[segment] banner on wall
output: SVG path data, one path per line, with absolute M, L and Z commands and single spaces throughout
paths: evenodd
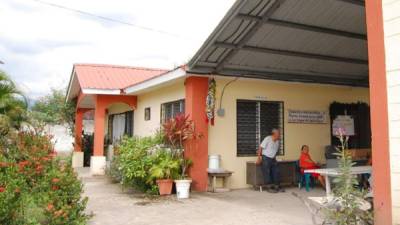
M 350 116 L 346 115 L 339 115 L 333 120 L 332 127 L 332 134 L 334 135 L 338 135 L 341 131 L 344 135 L 348 136 L 352 136 L 355 135 L 354 123 L 354 119 Z
M 326 114 L 326 112 L 320 111 L 297 110 L 296 110 L 288 110 L 288 122 L 291 123 L 295 123 L 314 124 L 323 124 L 327 123 Z

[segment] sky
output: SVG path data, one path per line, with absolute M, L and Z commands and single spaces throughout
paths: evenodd
M 171 69 L 188 61 L 200 47 L 232 5 L 235 0 L 0 0 L 0 61 L 5 63 L 0 65 L 0 69 L 8 73 L 22 90 L 30 99 L 35 100 L 48 93 L 53 88 L 58 89 L 67 88 L 72 69 L 73 63 L 97 63 L 160 68 Z

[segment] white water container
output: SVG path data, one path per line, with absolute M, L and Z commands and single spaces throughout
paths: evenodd
M 179 199 L 185 199 L 189 198 L 190 194 L 190 188 L 192 180 L 191 180 L 185 179 L 187 180 L 175 180 L 176 188 L 176 192 L 178 200 Z
M 208 168 L 211 170 L 219 170 L 220 168 L 220 160 L 221 156 L 219 155 L 209 155 L 209 164 Z

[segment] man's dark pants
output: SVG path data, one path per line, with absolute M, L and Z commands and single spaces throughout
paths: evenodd
M 270 184 L 274 184 L 278 187 L 280 184 L 280 179 L 279 181 L 280 176 L 279 171 L 278 164 L 275 158 L 270 158 L 264 155 L 262 157 L 262 172 L 263 170 L 264 183 L 265 185 Z

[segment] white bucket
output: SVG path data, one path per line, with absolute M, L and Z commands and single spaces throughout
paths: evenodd
M 175 180 L 176 188 L 177 198 L 180 199 L 185 199 L 189 198 L 190 185 L 191 185 L 192 180 Z
M 220 155 L 209 155 L 209 164 L 208 168 L 211 170 L 216 170 L 220 169 L 220 157 L 221 159 Z

